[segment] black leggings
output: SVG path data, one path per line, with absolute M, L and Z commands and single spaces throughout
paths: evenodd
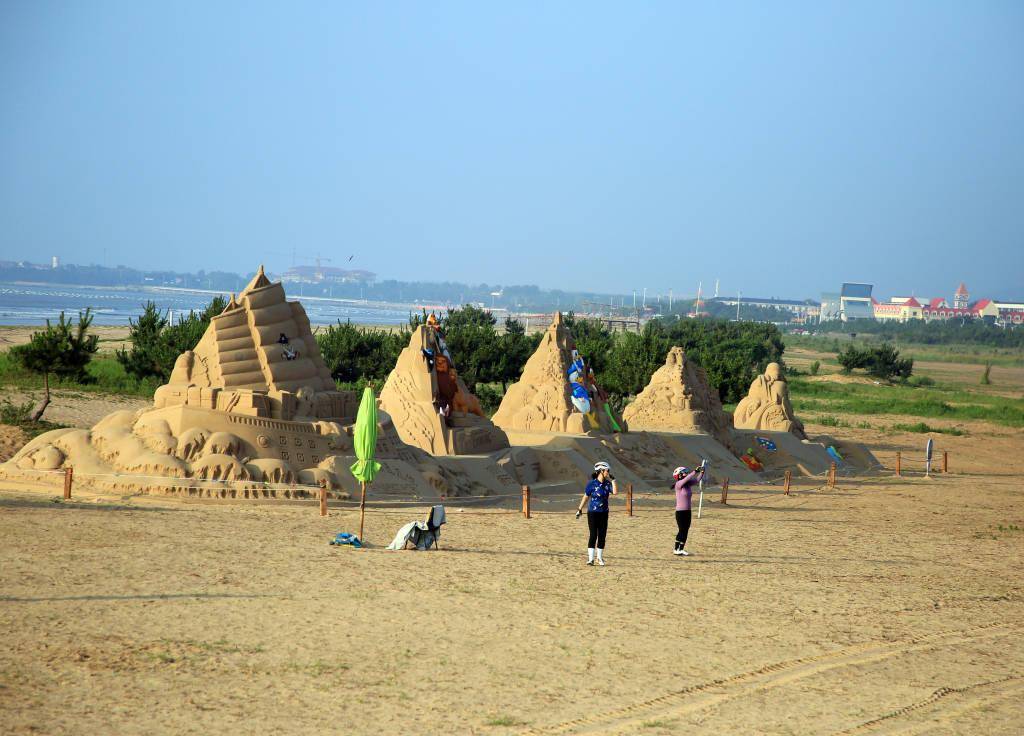
M 682 549 L 686 544 L 688 533 L 691 523 L 691 510 L 676 510 L 675 515 L 678 531 L 676 537 L 676 549 Z
M 587 518 L 588 518 L 589 534 L 588 548 L 594 548 L 603 549 L 605 545 L 608 525 L 609 511 L 600 512 L 588 511 Z

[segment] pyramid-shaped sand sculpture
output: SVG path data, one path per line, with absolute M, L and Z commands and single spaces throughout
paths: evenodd
M 606 402 L 606 397 L 593 380 L 592 374 L 585 362 L 576 352 L 575 339 L 563 322 L 560 311 L 545 333 L 538 348 L 526 363 L 520 380 L 509 388 L 493 418 L 494 423 L 507 432 L 554 432 L 576 434 L 625 432 L 627 427 Z
M 338 391 L 322 358 L 302 305 L 287 301 L 281 284 L 268 281 L 261 266 L 254 279 L 211 323 L 195 349 L 179 355 L 167 384 L 157 389 L 152 410 L 113 412 L 91 429 L 61 429 L 38 436 L 0 468 L 0 478 L 41 481 L 41 472 L 72 466 L 77 477 L 99 488 L 188 495 L 231 497 L 304 497 L 309 492 L 268 489 L 268 484 L 326 485 L 335 497 L 358 486 L 348 468 L 354 460 L 351 435 L 359 400 L 358 393 Z M 379 414 L 377 457 L 388 460 L 374 484 L 374 491 L 415 497 L 458 492 L 448 481 L 455 477 L 422 452 L 402 443 L 386 413 Z M 220 489 L 209 481 L 225 483 Z
M 480 454 L 493 452 L 510 447 L 507 436 L 488 419 L 482 410 L 479 401 L 469 390 L 458 373 L 435 318 L 432 314 L 427 324 L 418 326 L 412 335 L 409 344 L 401 353 L 380 394 L 380 407 L 389 414 L 398 433 L 404 442 L 434 455 Z
M 632 429 L 684 433 L 707 433 L 728 448 L 732 447 L 729 416 L 723 410 L 717 390 L 710 387 L 706 372 L 699 364 L 687 358 L 681 347 L 673 347 L 668 353 L 665 364 L 653 374 L 648 385 L 624 410 L 623 417 Z

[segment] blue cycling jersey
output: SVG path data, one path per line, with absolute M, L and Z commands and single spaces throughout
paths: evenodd
M 588 512 L 609 512 L 609 497 L 612 492 L 612 486 L 610 481 L 601 482 L 596 479 L 592 479 L 586 486 L 585 495 L 589 497 Z

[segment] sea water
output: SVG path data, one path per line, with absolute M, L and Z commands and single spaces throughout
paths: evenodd
M 95 325 L 128 325 L 130 319 L 137 319 L 148 301 L 154 302 L 160 310 L 176 319 L 192 310 L 202 311 L 215 296 L 231 296 L 225 292 L 149 287 L 128 287 L 124 288 L 0 283 L 0 325 L 44 325 L 47 319 L 55 322 L 62 311 L 71 318 L 76 318 L 79 311 L 91 308 Z M 405 306 L 336 299 L 306 297 L 301 300 L 312 325 L 323 325 L 349 320 L 358 324 L 405 324 L 411 312 L 420 312 L 414 305 Z

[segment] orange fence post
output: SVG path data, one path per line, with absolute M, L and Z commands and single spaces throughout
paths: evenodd
M 325 517 L 328 515 L 327 506 L 327 492 L 326 481 L 322 480 L 321 479 L 319 493 L 319 509 L 321 517 Z
M 722 482 L 721 503 L 727 506 L 727 497 L 729 486 L 729 479 L 727 478 Z
M 837 468 L 837 464 L 833 461 L 830 466 L 829 488 L 835 488 L 836 482 Z
M 70 466 L 65 468 L 65 472 L 63 494 L 63 499 L 71 499 L 72 495 L 73 471 L 73 467 Z
M 530 487 L 527 485 L 522 485 L 522 491 L 523 495 L 522 500 L 522 509 L 524 518 L 529 519 L 531 518 L 530 498 Z
M 942 472 L 944 473 L 948 473 L 948 455 L 949 455 L 948 451 L 943 451 Z
M 901 452 L 897 450 L 896 454 L 895 469 L 895 475 L 900 477 L 901 473 Z
M 628 516 L 633 517 L 633 484 L 629 483 L 627 486 L 627 508 Z
M 789 495 L 791 486 L 792 470 L 786 470 L 785 473 L 784 483 L 784 487 L 785 495 Z

